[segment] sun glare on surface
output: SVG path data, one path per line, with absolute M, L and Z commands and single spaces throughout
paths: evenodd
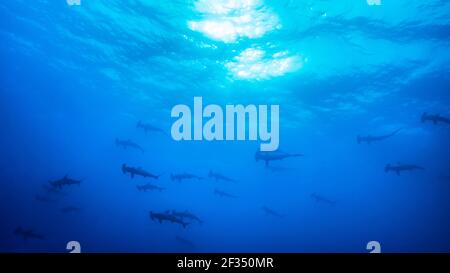
M 195 21 L 188 21 L 188 26 L 191 30 L 200 32 L 209 38 L 227 43 L 235 43 L 241 38 L 247 38 L 252 39 L 261 37 L 268 32 L 281 28 L 277 15 L 264 6 L 260 0 L 220 0 L 214 1 L 200 0 L 195 3 L 195 10 L 201 14 L 203 20 Z

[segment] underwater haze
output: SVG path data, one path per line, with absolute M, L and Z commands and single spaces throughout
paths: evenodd
M 382 252 L 450 252 L 450 0 L 177 0 L 169 1 L 147 0 L 16 0 L 0 2 L 0 252 L 70 252 L 66 248 L 68 241 L 78 241 L 82 252 L 367 252 L 369 241 L 378 241 Z M 279 149 L 274 152 L 260 152 L 261 141 L 175 141 L 171 135 L 173 106 L 181 104 L 193 107 L 194 97 L 202 97 L 203 105 L 279 105 Z

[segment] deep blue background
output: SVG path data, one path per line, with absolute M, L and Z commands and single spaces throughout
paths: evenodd
M 450 1 L 383 1 L 381 6 L 370 6 L 364 1 L 251 1 L 242 6 L 243 1 L 219 1 L 208 9 L 199 1 L 82 1 L 82 6 L 68 6 L 65 1 L 2 1 L 0 8 L 0 251 L 49 251 L 64 252 L 67 241 L 80 240 L 83 251 L 168 252 L 192 251 L 211 252 L 364 252 L 367 241 L 378 240 L 386 252 L 425 252 L 450 251 L 450 125 L 421 124 L 420 117 L 424 111 L 450 116 L 450 32 Z M 259 144 L 254 142 L 176 142 L 162 134 L 146 134 L 135 127 L 140 119 L 170 131 L 170 110 L 175 103 L 192 104 L 193 96 L 203 96 L 204 104 L 280 104 L 280 147 L 283 151 L 304 153 L 304 157 L 275 163 L 286 170 L 274 173 L 253 159 Z M 193 224 L 185 229 L 178 225 L 149 221 L 148 210 L 164 211 L 169 209 L 190 210 L 203 219 L 203 225 Z M 36 195 L 47 195 L 41 185 L 66 175 L 83 180 L 81 186 L 64 189 L 66 196 L 48 195 L 56 202 L 44 203 L 35 200 Z M 239 180 L 234 184 L 207 179 L 180 183 L 170 181 L 169 173 L 189 172 L 206 177 L 211 169 Z M 143 167 L 152 172 L 165 174 L 157 181 L 126 176 L 120 170 L 122 163 Z M 427 170 L 398 175 L 383 172 L 385 164 L 399 162 L 423 165 Z M 385 141 L 368 145 L 357 145 L 356 135 L 385 134 L 402 127 L 399 134 Z M 229 32 L 200 30 L 194 27 L 207 21 L 235 23 Z M 12 233 L 17 226 L 32 229 L 47 239 L 25 241 Z M 114 138 L 131 139 L 144 146 L 145 153 L 115 147 Z M 138 192 L 135 186 L 148 181 L 166 188 L 163 192 Z M 235 199 L 219 198 L 212 193 L 217 187 L 240 197 Z M 334 206 L 315 202 L 312 192 L 337 201 Z M 267 206 L 286 216 L 280 219 L 263 214 L 261 206 Z M 82 211 L 65 214 L 59 210 L 67 205 L 80 207 Z M 176 242 L 175 236 L 186 238 L 195 244 L 194 248 Z M 225 5 L 227 13 L 212 12 Z

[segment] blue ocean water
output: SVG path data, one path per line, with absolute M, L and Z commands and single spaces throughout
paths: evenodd
M 368 241 L 378 241 L 383 252 L 450 252 L 450 124 L 443 122 L 420 121 L 424 112 L 450 118 L 450 1 L 440 0 L 304 0 L 220 0 L 214 1 L 94 0 L 69 1 L 61 0 L 17 0 L 0 2 L 0 252 L 66 252 L 67 241 L 79 241 L 83 252 L 365 252 Z M 265 164 L 254 159 L 260 143 L 249 141 L 174 141 L 170 136 L 172 106 L 179 104 L 192 105 L 194 96 L 201 96 L 205 104 L 280 105 L 280 151 L 305 155 Z M 193 221 L 184 229 L 181 224 L 151 220 L 149 212 L 169 213 L 173 210 L 194 212 L 203 222 Z M 133 177 L 122 172 L 123 163 L 160 175 L 159 179 Z M 385 172 L 386 164 L 412 164 L 425 168 L 401 173 Z M 357 136 L 384 136 L 398 129 L 399 133 L 380 141 L 358 143 Z M 82 183 L 59 188 L 48 183 L 67 176 Z M 144 150 L 116 146 L 116 139 L 137 142 Z M 171 180 L 171 174 L 193 173 L 203 179 Z M 162 191 L 139 191 L 136 186 L 148 183 L 162 187 Z M 236 181 L 216 181 L 208 175 L 212 170 Z M 147 133 L 136 125 L 139 121 L 162 129 Z M 215 194 L 215 189 L 231 194 L 232 198 Z M 25 239 L 27 229 L 39 238 Z

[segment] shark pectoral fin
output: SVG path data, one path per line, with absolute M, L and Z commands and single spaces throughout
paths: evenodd
M 160 224 L 162 224 L 162 220 L 160 219 L 158 220 Z

